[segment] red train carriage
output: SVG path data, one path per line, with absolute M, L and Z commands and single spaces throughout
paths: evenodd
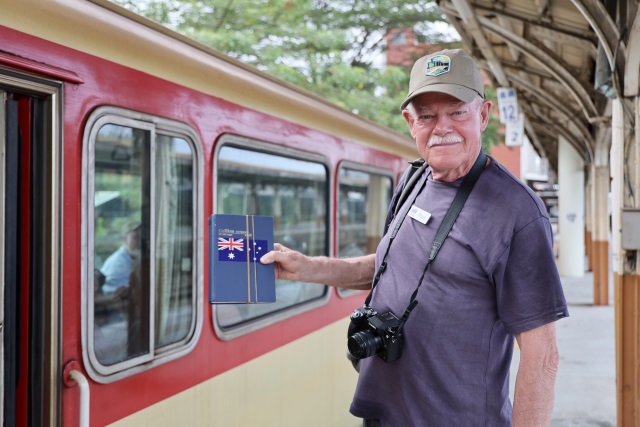
M 3 155 L 0 167 L 0 203 L 2 327 L 1 424 L 6 426 L 199 425 L 239 426 L 358 425 L 347 409 L 357 376 L 345 358 L 346 318 L 363 296 L 306 283 L 278 282 L 276 304 L 211 306 L 207 302 L 207 217 L 212 213 L 248 213 L 274 216 L 276 240 L 310 255 L 350 256 L 373 252 L 380 235 L 386 206 L 397 176 L 416 153 L 410 140 L 333 106 L 322 99 L 241 64 L 106 2 L 77 0 L 0 0 L 0 145 Z

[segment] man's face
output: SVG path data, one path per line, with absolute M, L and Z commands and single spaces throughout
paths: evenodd
M 131 231 L 127 233 L 124 239 L 125 244 L 129 253 L 135 256 L 139 255 L 140 251 L 141 235 L 141 231 L 138 227 L 138 229 Z
M 411 134 L 416 141 L 418 151 L 431 167 L 434 179 L 444 181 L 453 181 L 467 174 L 477 157 L 481 147 L 481 134 L 487 126 L 491 105 L 491 101 L 484 101 L 479 97 L 470 103 L 465 103 L 449 95 L 442 93 L 427 93 L 415 97 L 412 101 L 415 113 L 410 109 L 402 112 L 410 127 Z

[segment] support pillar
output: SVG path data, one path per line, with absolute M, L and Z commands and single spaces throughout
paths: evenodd
M 559 249 L 558 266 L 561 276 L 580 277 L 584 275 L 584 255 L 585 251 L 584 242 L 584 161 L 568 141 L 561 137 L 559 138 L 558 169 L 559 207 Z
M 586 267 L 586 271 L 593 271 L 593 267 L 592 243 L 593 217 L 593 201 L 594 197 L 593 192 L 594 171 L 592 167 L 587 170 L 588 176 L 585 191 L 585 245 Z
M 596 166 L 592 168 L 594 177 L 593 194 L 594 199 L 592 216 L 593 220 L 592 244 L 591 248 L 593 279 L 593 305 L 609 305 L 609 236 L 610 224 L 608 208 L 608 198 L 610 182 L 610 171 L 608 165 L 605 166 Z
M 612 121 L 611 170 L 612 230 L 611 234 L 612 256 L 611 260 L 614 277 L 614 309 L 615 323 L 617 403 L 617 426 L 622 427 L 635 427 L 640 425 L 640 278 L 636 261 L 638 255 L 636 251 L 626 251 L 622 249 L 621 238 L 622 208 L 638 206 L 637 196 L 633 197 L 639 189 L 637 168 L 640 136 L 636 129 L 635 134 L 635 141 L 629 140 L 625 149 L 625 128 L 630 127 L 624 115 L 621 101 L 617 99 L 612 101 Z M 634 105 L 635 120 L 638 124 L 637 108 L 637 101 Z M 626 194 L 627 185 L 631 187 L 630 192 Z M 626 168 L 625 162 L 630 162 Z

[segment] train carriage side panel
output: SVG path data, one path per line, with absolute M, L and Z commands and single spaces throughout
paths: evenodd
M 102 58 L 111 54 L 107 48 L 86 45 L 83 52 L 0 25 L 0 38 L 10 42 L 3 46 L 5 58 L 19 58 L 37 66 L 21 70 L 71 76 L 73 81 L 64 83 L 64 210 L 62 226 L 64 261 L 62 276 L 62 362 L 87 360 L 82 338 L 88 320 L 82 316 L 82 289 L 88 291 L 89 281 L 87 230 L 82 228 L 89 202 L 82 190 L 93 172 L 84 143 L 93 144 L 92 138 L 85 139 L 91 115 L 101 108 L 113 106 L 144 121 L 151 117 L 184 124 L 195 134 L 194 168 L 198 169 L 199 191 L 196 202 L 203 220 L 214 208 L 216 166 L 215 151 L 218 143 L 231 134 L 258 141 L 276 150 L 280 147 L 325 158 L 328 186 L 333 208 L 337 205 L 337 171 L 341 162 L 345 160 L 395 175 L 404 169 L 405 158 L 362 143 L 355 143 L 342 135 L 330 133 L 326 123 L 317 129 L 293 121 L 296 107 L 279 105 L 279 115 L 289 115 L 287 120 L 212 96 L 219 88 L 210 76 L 189 76 L 199 82 L 191 86 L 207 87 L 207 93 L 160 77 L 162 61 L 171 62 L 174 51 L 161 52 L 145 63 L 142 71 Z M 362 296 L 338 296 L 333 289 L 325 305 L 232 339 L 221 340 L 214 329 L 205 287 L 197 308 L 202 315 L 201 330 L 196 333 L 197 343 L 187 354 L 166 363 L 144 363 L 134 375 L 124 375 L 113 381 L 90 379 L 91 401 L 91 425 L 136 425 L 153 422 L 157 425 L 173 425 L 172 420 L 191 417 L 193 425 L 250 425 L 254 415 L 277 426 L 294 425 L 316 419 L 319 425 L 356 425 L 346 411 L 354 385 L 355 373 L 345 357 L 344 341 L 347 315 L 361 302 Z M 63 388 L 62 393 L 63 425 L 77 425 L 78 388 Z M 201 243 L 202 252 L 197 253 L 200 271 L 197 275 L 200 287 L 207 283 L 208 246 Z M 63 1 L 64 7 L 51 15 L 60 18 L 63 10 L 76 19 L 83 13 L 76 10 L 78 2 Z M 327 219 L 332 241 L 336 240 L 337 213 L 329 212 Z M 279 99 L 264 97 L 257 91 L 244 98 L 261 98 L 259 102 L 277 104 Z M 274 93 L 279 85 L 258 79 L 257 85 L 270 86 L 268 93 Z M 206 236 L 206 220 L 195 224 L 199 236 Z M 90 30 L 77 20 L 78 38 Z M 19 61 L 4 61 L 5 67 L 20 69 Z M 38 3 L 26 2 L 43 12 L 49 10 Z M 336 255 L 336 249 L 329 245 L 328 255 Z M 100 24 L 94 28 L 100 32 L 109 26 Z M 349 119 L 340 123 L 342 129 L 350 123 Z M 363 136 L 362 131 L 355 129 L 352 134 Z M 311 97 L 308 105 L 319 105 Z

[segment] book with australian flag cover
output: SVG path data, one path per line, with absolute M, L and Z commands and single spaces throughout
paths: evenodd
M 222 303 L 272 303 L 276 301 L 275 286 L 275 273 L 273 264 L 264 265 L 259 261 L 262 256 L 273 249 L 273 217 L 265 216 L 222 214 L 212 214 L 209 219 L 209 302 L 213 304 Z

